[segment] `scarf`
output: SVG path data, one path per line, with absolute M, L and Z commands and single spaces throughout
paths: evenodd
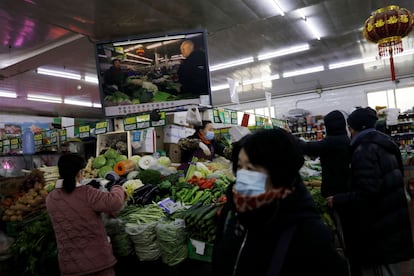
M 264 193 L 257 195 L 244 195 L 237 192 L 233 186 L 232 193 L 233 191 L 233 198 L 236 208 L 238 212 L 242 213 L 256 209 L 261 207 L 272 202 L 277 199 L 280 199 L 286 196 L 286 189 L 273 189 Z
M 211 144 L 211 141 L 207 140 L 204 135 L 200 132 L 197 133 L 197 134 L 200 139 L 204 144 L 209 145 Z

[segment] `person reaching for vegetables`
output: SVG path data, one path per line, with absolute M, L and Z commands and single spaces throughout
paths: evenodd
M 181 150 L 181 161 L 182 165 L 188 167 L 188 163 L 195 157 L 200 161 L 213 160 L 215 153 L 229 159 L 231 155 L 231 148 L 225 146 L 220 142 L 215 140 L 214 133 L 214 128 L 212 122 L 208 120 L 203 120 L 200 126 L 195 127 L 196 132 L 192 135 L 186 138 L 182 138 L 177 142 Z
M 346 264 L 337 252 L 333 242 L 332 233 L 322 219 L 308 190 L 303 184 L 299 171 L 305 161 L 294 136 L 281 128 L 261 130 L 246 136 L 233 145 L 232 162 L 236 179 L 235 183 L 230 185 L 226 193 L 227 201 L 221 210 L 218 219 L 217 239 L 215 243 L 212 258 L 212 268 L 214 276 L 241 276 L 248 275 L 263 276 L 267 275 L 278 276 L 308 275 L 329 276 L 338 276 L 347 275 Z
M 125 193 L 122 187 L 118 185 L 112 186 L 109 192 L 94 188 L 90 185 L 82 185 L 82 171 L 85 165 L 85 161 L 80 155 L 74 154 L 67 154 L 61 156 L 58 161 L 58 167 L 60 178 L 56 183 L 55 189 L 48 194 L 46 198 L 46 208 L 51 220 L 55 234 L 57 245 L 59 266 L 61 275 L 93 275 L 108 276 L 115 275 L 114 266 L 117 261 L 112 252 L 112 246 L 108 240 L 104 224 L 100 213 L 105 213 L 112 214 L 120 211 L 124 207 Z

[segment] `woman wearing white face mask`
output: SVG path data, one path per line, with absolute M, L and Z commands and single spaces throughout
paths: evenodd
M 193 157 L 197 157 L 201 161 L 212 160 L 215 154 L 230 158 L 231 154 L 231 150 L 229 147 L 225 147 L 221 142 L 215 140 L 214 128 L 212 122 L 208 120 L 204 120 L 200 126 L 195 127 L 196 132 L 192 135 L 186 138 L 183 138 L 178 141 L 178 143 L 182 151 L 181 156 L 181 162 L 184 165 L 191 161 Z
M 299 172 L 304 160 L 300 150 L 293 136 L 282 129 L 260 131 L 242 138 L 233 148 L 233 169 L 236 175 L 236 181 L 234 185 L 230 186 L 227 195 L 227 203 L 223 208 L 219 217 L 218 238 L 214 247 L 213 260 L 213 276 L 220 276 L 267 275 L 278 276 L 310 275 L 327 276 L 338 276 L 347 275 L 345 264 L 335 249 L 331 232 L 321 218 L 307 189 L 303 184 Z

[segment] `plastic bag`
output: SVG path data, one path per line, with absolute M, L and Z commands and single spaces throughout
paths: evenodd
M 156 232 L 156 228 L 157 222 L 145 224 L 135 224 L 127 223 L 125 226 L 125 232 L 129 235 L 132 242 L 134 244 L 135 252 L 140 261 L 154 261 L 158 259 L 161 255 L 159 246 L 157 240 Z
M 13 242 L 14 244 L 14 239 L 10 237 L 9 237 L 1 231 L 0 232 L 0 261 L 6 260 L 12 256 L 11 249 Z
M 162 261 L 166 264 L 170 266 L 176 265 L 180 263 L 186 259 L 188 255 L 187 242 L 187 234 L 185 230 L 185 226 L 184 222 L 178 221 L 173 221 L 175 222 L 158 223 L 156 227 L 157 238 L 160 249 Z
M 202 123 L 201 115 L 200 114 L 198 107 L 192 107 L 187 110 L 186 118 L 186 122 L 190 125 L 196 126 L 200 126 Z

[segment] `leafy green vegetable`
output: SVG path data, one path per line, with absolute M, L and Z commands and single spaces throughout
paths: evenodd
M 157 170 L 147 169 L 148 170 L 143 170 L 138 174 L 138 178 L 145 184 L 153 184 L 155 185 L 160 183 L 161 181 L 161 172 Z
M 105 156 L 101 155 L 100 155 L 96 157 L 93 161 L 92 167 L 95 169 L 98 169 L 102 167 L 106 164 L 106 160 Z
M 115 159 L 115 161 L 118 155 L 117 151 L 115 149 L 109 148 L 104 154 L 105 157 L 109 159 L 110 158 Z

